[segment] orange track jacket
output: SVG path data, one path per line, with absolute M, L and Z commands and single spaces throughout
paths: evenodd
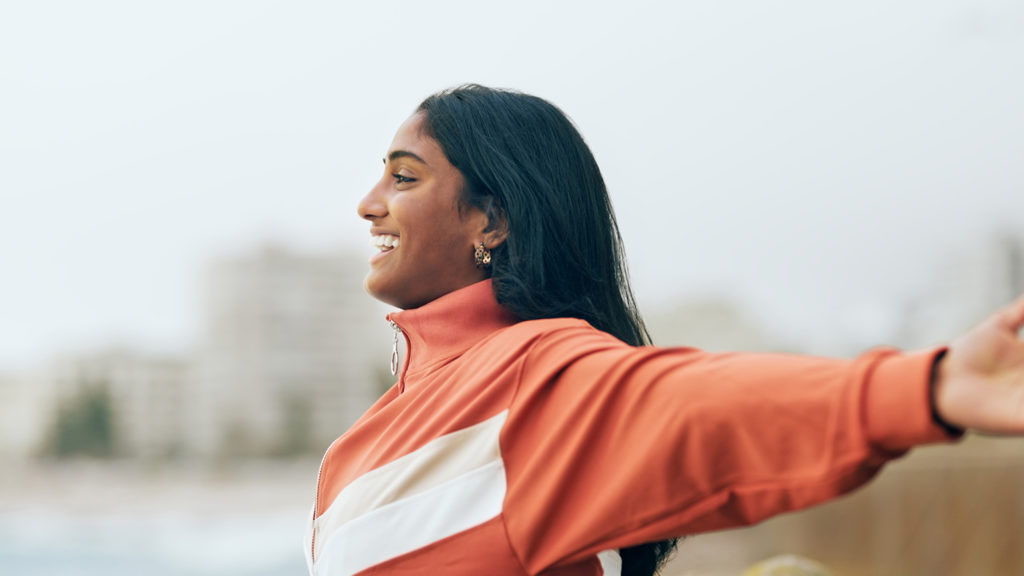
M 909 355 L 878 349 L 851 361 L 782 355 L 709 353 L 687 348 L 632 347 L 576 318 L 516 322 L 495 300 L 488 280 L 451 293 L 422 307 L 388 315 L 406 336 L 408 353 L 399 381 L 329 448 L 322 462 L 306 555 L 313 575 L 581 575 L 618 574 L 618 548 L 680 535 L 751 524 L 773 515 L 827 501 L 868 481 L 884 463 L 918 444 L 948 440 L 947 434 L 931 419 L 928 381 L 935 352 Z

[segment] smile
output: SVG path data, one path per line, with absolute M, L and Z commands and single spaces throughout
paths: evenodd
M 400 240 L 398 236 L 387 234 L 382 235 L 373 235 L 370 240 L 370 245 L 377 248 L 383 252 L 398 248 L 400 244 Z

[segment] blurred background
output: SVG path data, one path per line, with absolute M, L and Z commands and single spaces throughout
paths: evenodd
M 355 203 L 379 176 L 380 160 L 399 124 L 428 93 L 466 81 L 520 89 L 556 102 L 574 119 L 598 158 L 616 205 L 640 305 L 659 344 L 852 356 L 875 344 L 917 348 L 945 342 L 1024 289 L 1024 5 L 1010 0 L 845 3 L 523 1 L 498 5 L 475 2 L 101 2 L 8 2 L 0 7 L 0 573 L 15 575 L 282 575 L 304 573 L 301 542 L 321 453 L 390 382 L 387 310 L 362 293 L 369 227 L 355 215 Z M 667 575 L 734 575 L 757 559 L 783 552 L 807 554 L 843 574 L 1024 574 L 1024 441 L 969 437 L 961 447 L 922 448 L 894 465 L 867 489 L 832 504 L 747 529 L 685 539 Z

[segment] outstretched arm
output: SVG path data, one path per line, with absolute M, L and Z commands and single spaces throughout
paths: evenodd
M 953 342 L 947 354 L 940 360 L 934 372 L 933 398 L 936 415 L 947 424 L 961 428 L 996 434 L 1024 434 L 1024 342 L 1017 336 L 1024 325 L 1024 295 Z

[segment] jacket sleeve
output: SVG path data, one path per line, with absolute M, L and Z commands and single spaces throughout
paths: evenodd
M 510 540 L 530 571 L 581 559 L 600 551 L 683 535 L 755 523 L 771 516 L 826 501 L 864 484 L 889 460 L 918 444 L 948 440 L 947 434 L 932 421 L 929 399 L 930 368 L 936 352 L 906 355 L 890 350 L 874 350 L 852 361 L 772 354 L 713 354 L 685 348 L 634 348 L 584 325 L 555 330 L 536 341 L 524 361 L 520 382 L 501 440 L 507 480 L 506 523 Z

